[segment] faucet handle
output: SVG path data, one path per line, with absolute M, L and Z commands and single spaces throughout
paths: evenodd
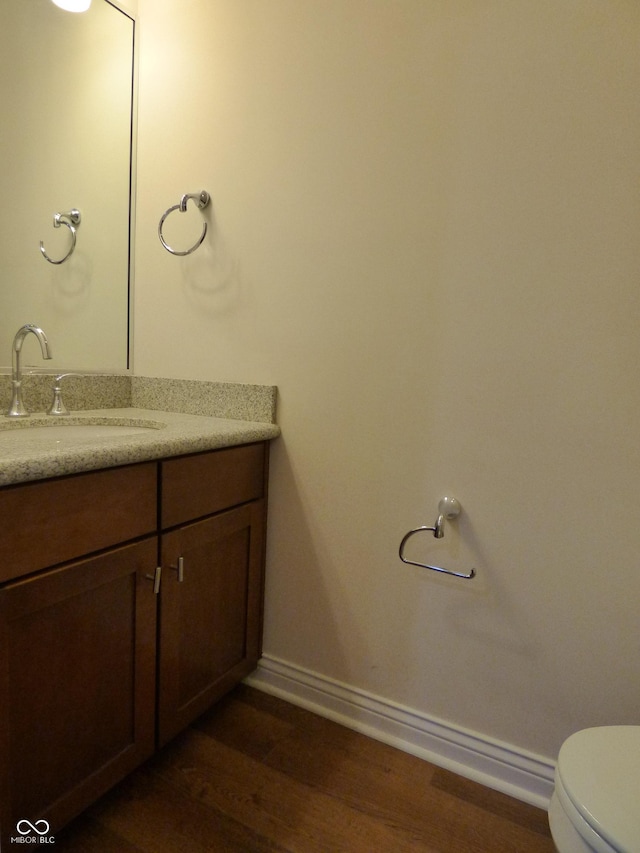
M 61 393 L 61 380 L 69 376 L 82 376 L 83 374 L 72 372 L 57 375 L 54 380 L 53 397 L 51 406 L 47 414 L 54 416 L 67 416 L 70 414 L 62 400 Z

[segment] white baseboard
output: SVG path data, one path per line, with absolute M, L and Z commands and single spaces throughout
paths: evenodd
M 276 696 L 427 761 L 538 807 L 546 810 L 553 791 L 554 763 L 550 760 L 427 715 L 273 657 L 264 655 L 255 671 L 244 682 L 259 690 Z

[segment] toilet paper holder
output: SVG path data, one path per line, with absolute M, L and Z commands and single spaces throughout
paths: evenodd
M 404 563 L 417 566 L 456 577 L 470 579 L 475 576 L 475 568 L 468 573 L 458 572 L 444 568 L 411 560 L 404 556 L 405 545 L 411 537 L 424 531 L 432 532 L 435 538 L 440 539 L 444 537 L 444 531 L 445 521 L 451 521 L 459 516 L 462 508 L 458 500 L 453 497 L 442 497 L 438 504 L 438 516 L 434 526 L 423 526 L 410 530 L 402 539 L 399 549 L 399 557 Z

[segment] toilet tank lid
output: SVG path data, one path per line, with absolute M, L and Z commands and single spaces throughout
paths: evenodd
M 617 850 L 637 850 L 640 837 L 640 726 L 602 726 L 579 731 L 570 736 L 562 746 L 558 757 L 557 774 L 564 790 L 584 820 L 611 845 Z

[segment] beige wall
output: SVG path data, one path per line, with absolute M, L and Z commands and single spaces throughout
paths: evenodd
M 633 0 L 140 0 L 142 33 L 134 369 L 149 375 L 278 384 L 282 437 L 273 448 L 265 649 L 268 653 L 396 702 L 550 757 L 570 730 L 594 724 L 638 721 L 640 710 L 640 523 L 640 205 L 639 4 Z M 212 237 L 190 258 L 170 257 L 155 235 L 159 216 L 183 194 L 205 188 L 212 194 Z M 399 562 L 399 540 L 410 527 L 434 522 L 438 500 L 445 493 L 460 499 L 465 515 L 442 541 L 428 540 L 422 557 L 456 568 L 478 570 L 474 581 L 449 580 Z M 174 224 L 200 233 L 199 213 Z

